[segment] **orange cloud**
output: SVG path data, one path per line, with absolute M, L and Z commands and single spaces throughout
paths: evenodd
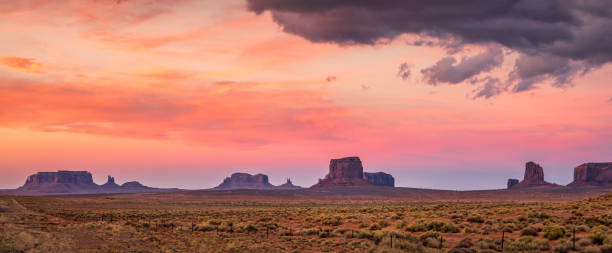
M 5 66 L 12 69 L 27 73 L 33 73 L 37 74 L 43 72 L 43 68 L 42 64 L 35 62 L 35 60 L 30 58 L 12 57 L 3 57 L 5 58 L 0 58 L 0 63 Z
M 304 89 L 288 90 L 273 88 L 268 89 L 256 83 L 238 83 L 197 87 L 177 85 L 167 86 L 138 84 L 132 85 L 111 85 L 41 84 L 10 80 L 0 80 L 0 104 L 4 105 L 0 113 L 0 127 L 16 128 L 27 128 L 41 131 L 58 132 L 69 132 L 143 138 L 157 138 L 190 140 L 200 143 L 219 145 L 261 145 L 291 141 L 341 139 L 347 130 L 337 127 L 343 125 L 358 126 L 358 121 L 350 111 L 324 98 L 326 94 L 321 91 Z

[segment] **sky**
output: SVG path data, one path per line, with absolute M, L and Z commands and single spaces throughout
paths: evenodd
M 273 184 L 281 184 L 289 177 L 296 185 L 311 186 L 326 175 L 331 157 L 360 156 L 366 172 L 383 171 L 395 176 L 396 186 L 463 190 L 504 188 L 507 178 L 522 178 L 526 161 L 534 161 L 543 166 L 546 180 L 561 184 L 572 182 L 573 168 L 585 162 L 612 162 L 612 29 L 612 5 L 611 1 L 547 0 L 398 1 L 324 0 L 301 1 L 279 0 L 240 0 L 218 1 L 175 0 L 0 0 L 0 188 L 15 188 L 23 184 L 27 176 L 39 171 L 88 170 L 101 185 L 109 174 L 120 183 L 135 180 L 149 186 L 200 189 L 214 187 L 234 172 L 265 173 Z

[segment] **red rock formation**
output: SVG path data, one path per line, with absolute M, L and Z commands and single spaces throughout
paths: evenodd
M 45 194 L 52 193 L 68 193 L 88 191 L 96 189 L 98 186 L 93 182 L 92 175 L 86 171 L 59 171 L 57 172 L 42 172 L 29 176 L 23 186 L 17 189 L 17 191 L 27 193 L 38 193 Z
M 316 184 L 311 187 L 313 188 L 325 187 L 348 186 L 371 186 L 372 184 L 367 181 L 364 177 L 362 163 L 359 157 L 346 157 L 339 159 L 331 159 L 329 167 L 329 174 L 325 178 L 321 180 Z
M 367 181 L 374 185 L 381 186 L 385 186 L 394 187 L 394 179 L 392 175 L 383 172 L 371 173 L 365 172 L 364 175 Z
M 114 177 L 108 176 L 107 182 L 105 184 L 101 185 L 101 187 L 106 188 L 116 188 L 120 187 L 119 185 L 115 183 L 115 181 Z
M 585 186 L 605 186 L 612 185 L 612 163 L 586 163 L 579 166 L 574 169 L 574 181 L 567 185 L 572 187 Z
M 220 189 L 224 190 L 231 189 L 273 189 L 276 187 L 269 183 L 268 176 L 263 174 L 251 175 L 247 173 L 234 173 L 230 177 L 226 178 L 221 184 L 213 189 Z
M 509 189 L 518 184 L 519 182 L 519 180 L 518 179 L 514 179 L 510 178 L 512 179 L 508 179 L 507 185 L 507 189 Z
M 553 186 L 557 186 L 559 185 L 552 184 L 545 181 L 544 178 L 543 168 L 538 164 L 531 161 L 526 164 L 524 177 L 523 181 L 511 187 L 514 188 L 525 188 L 532 187 Z
M 275 187 L 277 189 L 291 190 L 292 189 L 301 189 L 302 187 L 294 185 L 292 183 L 290 179 L 287 179 L 286 183 Z

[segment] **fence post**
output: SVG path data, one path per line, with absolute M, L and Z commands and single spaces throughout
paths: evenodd
M 390 234 L 390 248 L 393 248 L 393 234 Z
M 576 250 L 575 247 L 575 227 L 574 225 L 572 232 L 572 250 L 576 251 L 574 250 Z
M 504 243 L 505 235 L 505 231 L 503 230 L 502 231 L 502 235 L 501 246 L 501 250 L 503 253 Z

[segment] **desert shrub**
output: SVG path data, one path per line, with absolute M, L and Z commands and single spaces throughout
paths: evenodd
M 599 247 L 595 246 L 588 246 L 580 250 L 583 253 L 600 253 L 601 251 Z
M 612 244 L 604 244 L 606 245 L 602 245 L 600 248 L 601 253 L 612 253 Z
M 396 213 L 391 217 L 391 218 L 395 220 L 400 220 L 406 215 L 403 213 L 398 213 L 400 212 Z
M 408 226 L 408 223 L 406 221 L 402 221 L 396 225 L 397 228 L 402 229 Z
M 322 220 L 322 224 L 325 225 L 338 226 L 344 223 L 342 217 L 338 216 L 334 216 L 332 217 L 326 217 Z
M 484 221 L 484 219 L 480 216 L 471 216 L 467 218 L 468 223 L 469 222 L 476 223 L 483 223 Z
M 446 223 L 441 227 L 440 232 L 449 233 L 458 233 L 460 231 L 458 227 L 451 223 Z
M 421 221 L 418 221 L 414 224 L 407 228 L 407 231 L 418 232 L 431 231 L 429 230 L 434 231 L 448 233 L 456 233 L 460 232 L 460 230 L 455 224 L 451 223 L 447 223 L 439 221 L 428 221 L 430 222 L 419 220 Z
M 196 225 L 194 229 L 197 231 L 207 232 L 208 231 L 212 231 L 216 229 L 216 227 L 211 225 L 207 222 L 203 223 L 201 223 L 197 225 Z
M 321 231 L 318 234 L 319 237 L 322 238 L 327 238 L 334 237 L 336 236 L 331 229 L 325 229 Z
M 464 231 L 462 231 L 466 234 L 472 233 L 477 234 L 481 233 L 480 230 L 479 230 L 475 228 L 469 227 L 465 227 Z
M 482 237 L 484 238 L 480 238 L 476 244 L 477 247 L 482 250 L 490 250 L 488 249 L 495 250 L 496 248 L 496 244 L 494 239 L 490 237 Z
M 470 238 L 464 238 L 455 245 L 455 248 L 470 248 L 474 245 L 471 240 Z
M 384 228 L 390 225 L 390 223 L 384 220 L 382 220 L 378 222 L 379 226 L 382 228 Z
M 11 245 L 1 244 L 0 245 L 0 253 L 15 253 L 22 252 L 24 251 L 19 251 L 18 249 Z
M 258 230 L 257 226 L 253 224 L 250 224 L 250 223 L 246 225 L 241 228 L 245 231 L 250 233 L 251 232 L 257 232 Z
M 430 231 L 429 231 L 420 235 L 419 239 L 422 241 L 423 241 L 428 238 L 436 238 L 436 239 L 440 237 L 440 234 L 436 232 Z
M 373 239 L 373 233 L 369 231 L 359 231 L 359 232 L 356 236 L 357 238 L 364 239 Z
M 550 249 L 548 241 L 539 239 L 532 237 L 528 236 L 526 237 L 521 237 L 515 240 L 509 240 L 508 247 L 503 249 L 512 252 L 525 252 L 546 251 Z
M 430 237 L 427 237 L 423 242 L 423 246 L 429 247 L 432 248 L 441 248 L 442 246 L 442 245 L 439 239 Z
M 377 223 L 372 224 L 369 228 L 369 230 L 373 230 L 372 231 L 376 230 L 380 230 L 381 228 L 381 226 Z
M 536 228 L 532 227 L 527 227 L 521 231 L 521 236 L 538 236 L 538 232 Z
M 553 249 L 554 252 L 565 253 L 570 252 L 572 248 L 572 244 L 570 241 L 564 240 L 562 241 L 560 241 Z
M 305 236 L 312 235 L 318 235 L 321 230 L 316 228 L 309 228 L 307 229 L 303 229 L 298 232 L 298 234 Z
M 550 225 L 552 226 L 546 226 L 543 230 L 543 236 L 548 239 L 551 240 L 556 240 L 564 236 L 565 234 L 565 228 L 562 226 L 554 225 Z
M 591 241 L 593 244 L 602 245 L 607 235 L 607 228 L 603 226 L 599 226 L 592 229 L 588 236 Z
M 423 232 L 428 230 L 427 226 L 423 223 L 415 223 L 406 229 L 407 231 L 418 232 Z

